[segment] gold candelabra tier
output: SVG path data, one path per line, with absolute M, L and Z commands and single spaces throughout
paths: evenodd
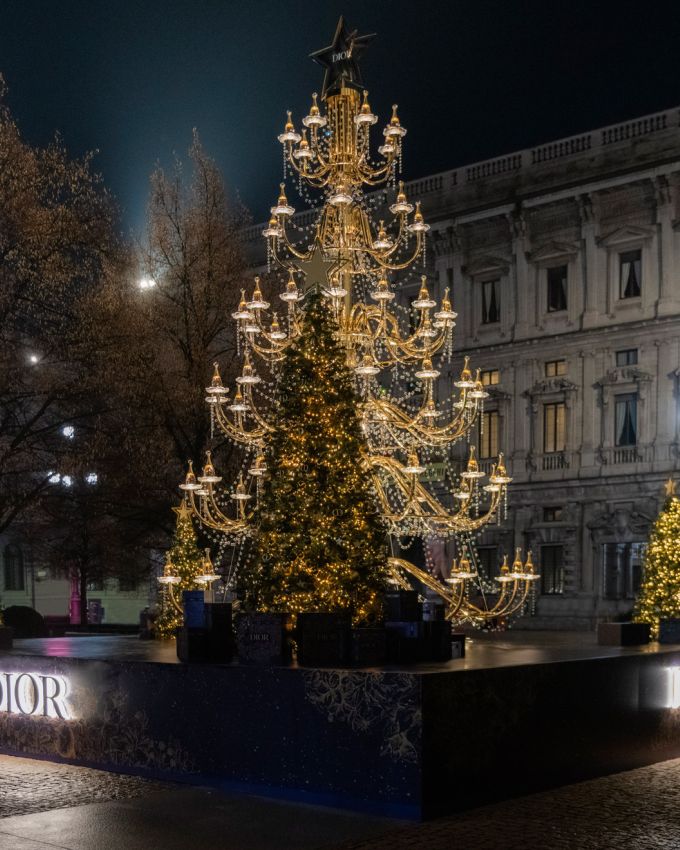
M 435 389 L 440 373 L 434 359 L 452 353 L 456 314 L 447 288 L 438 304 L 423 274 L 408 322 L 388 273 L 423 267 L 428 226 L 418 203 L 411 201 L 399 176 L 405 133 L 395 105 L 375 153 L 370 130 L 378 122 L 361 83 L 356 58 L 370 37 L 347 32 L 341 20 L 332 46 L 312 55 L 327 69 L 322 95 L 312 95 L 312 104 L 298 132 L 290 111 L 279 139 L 284 152 L 284 176 L 293 173 L 303 194 L 313 189 L 322 192 L 322 203 L 308 233 L 298 228 L 284 182 L 263 233 L 274 280 L 282 273 L 280 291 L 266 297 L 258 276 L 249 295 L 243 290 L 234 317 L 243 364 L 232 395 L 223 384 L 217 363 L 206 397 L 214 426 L 228 439 L 251 450 L 250 458 L 231 494 L 222 494 L 210 455 L 200 477 L 190 467 L 182 487 L 198 521 L 237 540 L 249 534 L 249 505 L 256 504 L 260 483 L 266 472 L 262 451 L 276 425 L 270 419 L 265 382 L 257 371 L 260 364 L 270 373 L 300 333 L 305 296 L 313 287 L 320 287 L 337 325 L 337 334 L 356 379 L 360 415 L 368 449 L 362 461 L 371 473 L 378 504 L 392 537 L 469 535 L 500 519 L 510 480 L 500 453 L 487 478 L 470 446 L 467 464 L 455 483 L 438 486 L 436 496 L 427 480 L 427 469 L 435 454 L 446 458 L 454 443 L 470 436 L 480 419 L 487 393 L 466 357 L 452 396 L 437 402 Z M 400 557 L 389 561 L 394 577 L 407 584 L 409 574 L 445 598 L 451 616 L 479 620 L 483 615 L 472 607 L 470 586 L 479 580 L 458 570 L 458 580 L 447 586 Z M 501 616 L 526 597 L 533 579 L 516 569 L 509 584 L 501 573 L 499 596 L 487 616 Z M 369 193 L 382 186 L 395 193 L 386 215 L 374 222 Z M 419 398 L 415 404 L 412 392 L 402 392 L 406 369 L 412 374 Z
M 410 584 L 404 578 L 405 572 L 414 575 L 420 582 L 443 598 L 447 604 L 446 617 L 452 620 L 464 620 L 474 623 L 479 623 L 493 619 L 507 618 L 520 611 L 524 606 L 534 583 L 541 577 L 535 570 L 530 549 L 527 554 L 526 561 L 522 562 L 521 549 L 518 547 L 511 570 L 506 554 L 495 581 L 501 588 L 492 604 L 478 604 L 474 599 L 475 581 L 479 578 L 477 570 L 466 555 L 462 555 L 459 561 L 454 560 L 445 587 L 428 572 L 398 558 L 390 558 L 389 563 L 393 585 L 409 590 Z M 478 593 L 484 603 L 483 593 Z

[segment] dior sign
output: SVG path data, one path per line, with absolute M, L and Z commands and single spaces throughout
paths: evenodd
M 74 719 L 68 701 L 70 687 L 68 679 L 60 675 L 16 671 L 12 672 L 0 672 L 0 713 L 57 718 L 67 720 Z

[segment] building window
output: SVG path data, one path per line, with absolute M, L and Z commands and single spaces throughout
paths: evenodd
M 543 522 L 557 522 L 561 521 L 563 512 L 563 507 L 543 507 Z
M 498 546 L 479 546 L 477 549 L 479 575 L 484 579 L 491 581 L 499 573 L 498 554 Z
M 641 292 L 641 250 L 630 251 L 619 254 L 620 266 L 619 291 L 621 299 L 626 299 L 639 297 Z
M 479 445 L 479 456 L 486 459 L 497 457 L 499 450 L 500 417 L 498 411 L 485 411 L 481 418 L 480 436 Z
M 553 312 L 563 311 L 567 309 L 567 265 L 547 268 L 547 312 Z
M 488 386 L 495 385 L 499 384 L 499 369 L 494 369 L 490 370 L 481 370 L 481 381 L 483 386 Z
M 101 578 L 94 578 L 87 581 L 86 589 L 89 593 L 91 591 L 96 592 L 103 592 L 105 589 L 104 580 Z
M 25 588 L 25 582 L 23 558 L 23 554 L 21 548 L 15 544 L 7 544 L 4 549 L 4 587 L 6 591 L 23 591 Z
M 121 577 L 118 581 L 118 588 L 120 592 L 136 592 L 138 588 L 138 581 L 133 578 Z
M 543 545 L 541 548 L 541 561 L 540 565 L 541 583 L 541 592 L 545 595 L 556 595 L 564 593 L 564 580 L 563 545 Z
M 482 281 L 482 311 L 481 324 L 492 324 L 500 322 L 500 301 L 499 280 Z
M 629 394 L 619 395 L 615 397 L 615 446 L 637 446 L 637 394 Z
M 637 365 L 638 361 L 638 349 L 627 349 L 616 352 L 616 367 L 624 366 Z
M 545 373 L 546 377 L 554 377 L 566 375 L 566 360 L 562 359 L 560 360 L 547 361 L 545 364 Z
M 641 583 L 643 557 L 647 544 L 643 542 L 629 542 L 627 543 L 607 543 L 603 545 L 603 594 L 605 599 L 632 599 L 636 597 Z
M 544 434 L 543 449 L 545 454 L 565 451 L 566 443 L 566 404 L 563 402 L 550 403 L 544 404 Z

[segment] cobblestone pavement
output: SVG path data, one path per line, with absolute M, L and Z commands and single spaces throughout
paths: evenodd
M 120 775 L 82 767 L 0 755 L 0 818 L 21 815 L 86 804 L 139 797 L 156 790 L 163 790 L 168 785 L 136 777 Z
M 418 825 L 395 826 L 394 822 L 352 821 L 353 815 L 327 810 L 295 806 L 256 798 L 235 797 L 212 790 L 158 782 L 79 767 L 0 755 L 0 850 L 41 850 L 45 847 L 90 850 L 203 847 L 207 850 L 285 850 L 322 847 L 331 850 L 551 850 L 680 850 L 680 759 L 475 809 L 458 815 Z
M 424 824 L 392 831 L 371 840 L 335 845 L 333 850 L 456 850 L 596 850 L 680 850 L 680 758 L 658 764 L 488 806 Z

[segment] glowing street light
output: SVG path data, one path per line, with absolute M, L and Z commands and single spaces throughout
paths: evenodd
M 149 277 L 141 277 L 138 283 L 139 290 L 148 290 L 153 288 L 156 286 L 156 282 L 153 278 Z

